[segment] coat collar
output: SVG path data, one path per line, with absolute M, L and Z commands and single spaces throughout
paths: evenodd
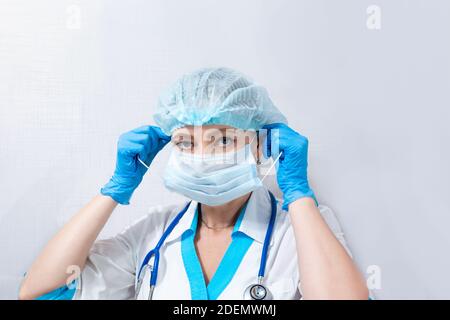
M 247 235 L 262 245 L 263 244 L 271 214 L 271 203 L 268 191 L 265 187 L 261 187 L 253 191 L 248 201 L 244 215 L 239 227 L 238 231 Z M 191 225 L 196 213 L 198 202 L 192 201 L 188 209 L 175 227 L 166 239 L 166 243 L 176 240 L 181 240 L 181 237 L 184 232 L 191 229 Z M 272 235 L 271 244 L 273 241 L 273 237 Z

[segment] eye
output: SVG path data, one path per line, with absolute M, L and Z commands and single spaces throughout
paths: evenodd
M 229 146 L 235 142 L 235 139 L 231 137 L 224 136 L 220 138 L 219 138 L 216 144 L 219 147 L 225 147 Z
M 193 148 L 193 144 L 189 141 L 178 141 L 180 142 L 176 142 L 175 145 L 181 150 L 191 150 Z

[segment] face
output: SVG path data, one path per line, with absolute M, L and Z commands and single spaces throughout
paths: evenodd
M 171 141 L 175 148 L 182 152 L 202 155 L 234 152 L 250 143 L 250 147 L 256 159 L 257 156 L 257 141 L 255 131 L 243 130 L 228 126 L 222 125 L 208 125 L 204 126 L 187 126 L 174 131 Z

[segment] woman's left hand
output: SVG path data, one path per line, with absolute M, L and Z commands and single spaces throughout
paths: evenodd
M 279 123 L 264 125 L 263 129 L 270 130 L 270 135 L 268 131 L 268 137 L 271 143 L 270 152 L 274 160 L 281 153 L 279 160 L 279 164 L 277 172 L 277 178 L 278 184 L 283 194 L 283 210 L 288 210 L 289 204 L 298 199 L 305 197 L 310 197 L 316 200 L 314 194 L 309 185 L 308 181 L 307 172 L 308 142 L 307 138 L 298 133 L 286 125 Z M 264 154 L 267 158 L 267 142 L 264 147 Z

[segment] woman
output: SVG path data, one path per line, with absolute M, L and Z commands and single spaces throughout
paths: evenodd
M 330 229 L 324 217 L 334 217 L 329 209 L 318 204 L 308 182 L 307 171 L 308 140 L 286 125 L 286 120 L 273 104 L 265 89 L 230 68 L 200 69 L 184 76 L 160 97 L 157 111 L 154 118 L 159 127 L 144 126 L 124 134 L 119 138 L 115 173 L 111 179 L 91 201 L 75 215 L 47 245 L 31 267 L 22 284 L 19 297 L 23 299 L 146 299 L 150 297 L 154 299 L 368 299 L 368 292 L 363 278 L 352 261 L 338 227 Z M 157 154 L 170 141 L 173 149 L 163 178 L 167 188 L 192 200 L 180 206 L 154 207 L 149 214 L 113 238 L 94 242 L 118 204 L 126 205 Z M 258 172 L 270 156 L 276 164 L 277 182 L 283 194 L 281 205 L 264 186 Z M 78 268 L 81 274 L 72 282 L 67 273 Z

